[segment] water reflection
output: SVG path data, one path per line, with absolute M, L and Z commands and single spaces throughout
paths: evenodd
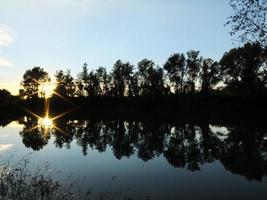
M 55 138 L 54 145 L 59 148 L 65 147 L 70 148 L 71 142 L 75 141 L 81 148 L 81 152 L 85 155 L 92 149 L 104 152 L 109 146 L 112 150 L 114 155 L 118 160 L 124 157 L 129 157 L 135 154 L 144 161 L 148 161 L 161 155 L 165 157 L 169 164 L 176 168 L 185 168 L 193 172 L 200 170 L 203 165 L 218 160 L 224 165 L 225 169 L 245 177 L 249 180 L 256 180 L 261 181 L 263 177 L 267 175 L 267 149 L 266 130 L 260 128 L 250 127 L 223 127 L 206 124 L 205 123 L 196 125 L 190 124 L 147 121 L 115 120 L 106 121 L 96 120 L 70 120 L 63 118 L 54 121 L 56 129 L 51 128 L 53 123 L 43 121 L 44 126 L 40 126 L 40 121 L 34 117 L 26 116 L 18 122 L 24 126 L 20 133 L 24 145 L 35 150 L 41 150 L 48 142 L 52 134 Z

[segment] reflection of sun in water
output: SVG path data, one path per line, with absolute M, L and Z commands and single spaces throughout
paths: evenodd
M 50 129 L 53 128 L 53 120 L 48 117 L 43 117 L 45 118 L 40 118 L 38 121 L 38 122 L 41 128 L 42 127 L 46 129 Z

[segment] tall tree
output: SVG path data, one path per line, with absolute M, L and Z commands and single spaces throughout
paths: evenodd
M 267 82 L 267 48 L 263 49 L 259 43 L 255 44 L 246 43 L 243 47 L 231 49 L 229 52 L 225 53 L 220 62 L 222 66 L 222 71 L 224 76 L 225 82 L 228 86 L 230 88 L 241 91 L 240 88 L 244 92 L 250 93 L 257 90 L 257 89 L 264 88 Z
M 152 60 L 144 59 L 138 63 L 138 68 L 139 84 L 141 95 L 157 95 L 164 94 L 166 93 L 166 89 L 164 85 L 164 81 L 163 76 L 164 78 L 164 72 L 162 68 L 156 67 L 155 68 L 155 64 Z
M 129 62 L 125 63 L 124 63 L 120 60 L 119 60 L 113 65 L 112 75 L 113 81 L 112 79 L 113 85 L 113 91 L 115 96 L 119 96 L 121 97 L 127 95 L 129 95 L 130 84 L 132 77 L 133 73 L 133 69 L 134 67 Z
M 74 80 L 74 79 L 71 75 L 70 70 L 68 70 L 65 72 L 61 70 L 56 72 L 55 77 L 57 82 L 57 86 L 55 90 L 57 93 L 64 97 L 73 97 L 75 95 L 76 87 Z
M 80 96 L 86 96 L 88 95 L 86 90 L 84 89 L 87 87 L 89 79 L 88 64 L 86 63 L 85 62 L 82 68 L 82 72 L 78 74 L 77 87 L 77 95 Z
M 149 95 L 151 91 L 151 87 L 152 83 L 151 84 L 151 79 L 150 77 L 153 71 L 155 64 L 152 60 L 144 59 L 138 63 L 138 69 L 139 85 L 140 91 L 139 91 L 141 95 Z
M 35 67 L 31 69 L 26 71 L 23 76 L 23 81 L 22 79 L 21 85 L 24 89 L 23 95 L 24 94 L 26 98 L 30 98 L 34 96 L 37 97 L 38 95 L 39 90 L 39 86 L 44 82 L 50 81 L 48 74 L 43 68 L 39 67 Z
M 139 91 L 140 89 L 138 83 L 138 72 L 135 72 L 132 76 L 130 81 L 129 88 L 129 96 L 139 96 Z
M 88 82 L 86 86 L 85 85 L 85 90 L 86 90 L 88 95 L 91 96 L 99 96 L 101 92 L 101 90 L 100 83 L 96 74 L 94 71 L 91 71 L 89 74 L 88 78 Z
M 205 94 L 209 94 L 212 89 L 221 81 L 220 66 L 217 62 L 209 58 L 207 59 L 203 59 L 200 73 L 201 85 L 201 92 Z
M 188 91 L 192 92 L 193 93 L 195 92 L 197 80 L 199 78 L 199 74 L 201 67 L 201 63 L 202 59 L 199 55 L 199 51 L 196 51 L 192 50 L 186 53 L 187 57 L 186 61 L 187 65 L 187 72 L 188 78 L 187 83 Z
M 231 30 L 230 35 L 237 35 L 239 39 L 243 42 L 258 42 L 263 45 L 267 45 L 267 0 L 230 0 L 230 5 L 234 11 L 233 15 L 229 17 L 229 21 L 226 24 L 231 26 Z
M 110 77 L 107 72 L 105 68 L 103 67 L 99 67 L 96 71 L 96 78 L 98 79 L 100 86 L 100 95 L 105 96 L 109 94 L 110 90 L 110 84 L 109 86 Z
M 164 65 L 164 69 L 167 71 L 167 75 L 169 80 L 171 89 L 176 93 L 180 92 L 181 93 L 185 92 L 186 81 L 187 77 L 187 67 L 186 58 L 184 54 L 183 53 L 179 54 L 180 53 L 175 53 L 169 57 L 167 61 Z

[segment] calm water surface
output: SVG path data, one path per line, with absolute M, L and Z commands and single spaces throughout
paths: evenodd
M 4 127 L 0 128 L 0 153 L 2 162 L 9 160 L 15 161 L 32 152 L 31 156 L 31 165 L 41 165 L 46 162 L 61 171 L 58 178 L 63 181 L 66 176 L 72 175 L 81 181 L 83 188 L 94 188 L 94 192 L 121 192 L 137 198 L 149 196 L 154 199 L 267 199 L 267 130 L 253 127 L 234 127 L 206 124 L 187 124 L 155 122 L 142 122 L 118 120 L 110 121 L 75 120 L 57 121 L 57 129 L 45 131 L 41 128 L 31 129 L 37 122 L 30 118 L 26 117 L 19 121 L 13 122 Z

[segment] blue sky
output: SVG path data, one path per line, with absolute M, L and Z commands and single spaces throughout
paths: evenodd
M 162 65 L 173 52 L 185 52 L 191 49 L 199 50 L 202 56 L 218 59 L 228 50 L 236 45 L 232 41 L 224 24 L 231 13 L 228 0 L 99 0 L 4 0 L 0 0 L 0 88 L 6 88 L 15 93 L 26 69 L 36 66 L 41 66 L 52 75 L 59 69 L 70 69 L 74 77 L 80 71 L 83 63 L 87 62 L 91 70 L 101 65 L 110 69 L 117 59 L 128 61 L 135 65 L 143 58 L 153 59 L 157 64 Z

